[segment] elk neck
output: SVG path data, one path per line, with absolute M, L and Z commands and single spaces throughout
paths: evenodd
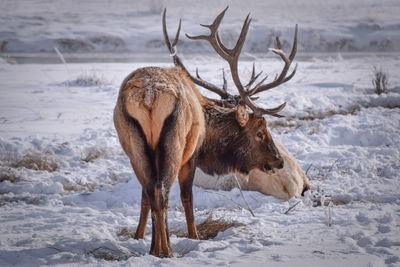
M 220 175 L 230 173 L 234 171 L 239 171 L 243 173 L 248 173 L 249 171 L 245 164 L 245 158 L 247 154 L 251 152 L 250 149 L 249 141 L 245 138 L 244 129 L 240 127 L 236 120 L 236 110 L 232 108 L 224 108 L 214 101 L 209 99 L 202 105 L 206 123 L 206 131 L 204 141 L 198 153 L 197 166 L 204 172 L 211 175 L 215 174 Z

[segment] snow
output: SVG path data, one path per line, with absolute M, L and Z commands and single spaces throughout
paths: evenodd
M 239 190 L 219 191 L 193 187 L 196 224 L 201 223 L 209 217 L 244 224 L 227 230 L 208 240 L 192 240 L 172 234 L 171 241 L 174 258 L 160 259 L 149 255 L 151 239 L 151 225 L 149 220 L 145 240 L 135 240 L 119 234 L 122 228 L 134 232 L 139 221 L 141 188 L 119 144 L 112 120 L 119 85 L 132 70 L 146 66 L 171 66 L 161 56 L 158 62 L 101 63 L 95 62 L 59 64 L 11 64 L 13 57 L 6 57 L 7 50 L 0 59 L 0 266 L 82 265 L 105 266 L 144 266 L 148 265 L 171 266 L 229 265 L 234 266 L 398 266 L 400 262 L 400 64 L 398 50 L 394 44 L 388 54 L 364 53 L 350 56 L 346 53 L 300 56 L 295 60 L 299 65 L 296 75 L 290 82 L 263 94 L 258 103 L 272 108 L 286 101 L 285 118 L 267 118 L 273 137 L 283 143 L 295 157 L 304 171 L 308 169 L 308 179 L 312 189 L 305 197 L 283 201 L 252 191 L 242 192 L 256 216 L 252 217 L 246 209 L 238 207 L 232 200 L 246 207 Z M 67 28 L 73 39 L 83 38 L 93 32 L 108 34 L 111 30 L 134 49 L 155 36 L 161 41 L 159 1 L 144 5 L 138 4 L 136 13 L 132 13 L 132 2 L 118 1 L 112 10 L 108 1 L 98 7 L 99 17 L 84 8 L 98 6 L 94 1 L 85 1 L 82 7 L 36 0 L 31 2 L 21 1 L 1 1 L 0 41 L 6 32 L 19 42 L 22 52 L 35 52 L 41 45 L 57 56 L 50 41 L 63 36 Z M 364 24 L 372 18 L 380 35 L 387 34 L 396 45 L 399 5 L 394 1 L 333 1 L 326 7 L 317 1 L 294 2 L 298 9 L 288 9 L 284 22 L 279 24 L 280 9 L 270 16 L 261 16 L 264 3 L 249 5 L 255 20 L 250 32 L 268 20 L 268 26 L 287 28 L 290 39 L 293 24 L 299 23 L 303 40 L 315 41 L 303 34 L 325 32 L 329 36 L 348 34 L 345 29 Z M 221 68 L 228 68 L 214 56 L 201 57 L 184 58 L 186 66 L 194 73 L 197 66 L 202 78 L 221 85 Z M 169 230 L 186 231 L 185 216 L 180 202 L 179 187 L 176 183 L 171 190 L 169 206 Z M 200 3 L 192 2 L 187 14 L 177 5 L 168 6 L 168 24 L 172 29 L 181 15 L 189 32 L 195 34 L 198 22 L 194 14 Z M 389 92 L 378 96 L 374 93 L 371 82 L 374 66 L 381 67 L 389 73 Z M 272 74 L 279 72 L 283 64 L 278 59 L 263 55 L 257 56 L 256 68 Z M 233 1 L 226 19 L 232 22 L 228 27 L 236 28 L 247 11 L 236 7 Z M 239 68 L 243 80 L 247 80 L 251 73 L 252 61 L 242 60 Z M 128 36 L 136 31 L 146 34 L 135 43 Z M 26 22 L 40 16 L 47 22 L 46 26 Z M 272 1 L 268 5 L 289 6 L 289 1 Z M 355 30 L 360 37 L 376 38 L 367 33 Z M 368 41 L 354 37 L 362 46 L 368 46 Z M 311 7 L 318 7 L 317 12 L 305 16 Z M 215 97 L 213 93 L 198 88 L 204 95 Z M 127 20 L 129 14 L 134 17 L 141 13 L 141 19 Z M 201 10 L 200 17 L 209 20 L 209 15 Z M 183 54 L 191 49 L 186 41 L 187 50 L 178 50 Z M 326 47 L 316 44 L 320 51 L 326 51 Z M 193 44 L 194 49 L 201 53 L 201 48 Z M 249 43 L 258 44 L 255 36 Z M 138 22 L 144 27 L 131 27 Z M 165 54 L 167 50 L 162 47 L 158 50 Z M 227 4 L 220 2 L 217 9 Z M 234 88 L 228 79 L 228 88 Z M 32 9 L 22 8 L 23 3 Z M 102 53 L 108 49 L 98 48 Z
M 283 46 L 288 47 L 293 37 L 295 24 L 299 24 L 299 52 L 346 52 L 363 51 L 386 52 L 400 51 L 400 6 L 397 0 L 360 0 L 354 1 L 340 0 L 325 2 L 317 0 L 298 1 L 282 0 L 256 1 L 206 1 L 160 0 L 146 1 L 142 0 L 128 1 L 124 0 L 102 1 L 85 0 L 75 4 L 60 1 L 40 0 L 2 0 L 0 6 L 0 52 L 21 59 L 19 53 L 24 53 L 26 58 L 30 57 L 32 53 L 54 52 L 55 46 L 63 53 L 78 53 L 82 54 L 93 53 L 112 53 L 112 57 L 117 57 L 121 60 L 132 57 L 131 53 L 151 56 L 155 53 L 166 53 L 161 28 L 161 13 L 164 7 L 168 7 L 167 22 L 171 36 L 175 32 L 179 19 L 182 18 L 182 37 L 178 46 L 179 51 L 204 55 L 204 51 L 211 52 L 206 42 L 196 42 L 188 40 L 183 33 L 194 35 L 207 32 L 198 24 L 211 22 L 212 17 L 229 5 L 229 9 L 221 26 L 223 38 L 229 45 L 233 45 L 240 31 L 243 20 L 250 11 L 253 19 L 243 54 L 265 53 L 269 47 L 273 47 L 275 35 L 280 36 Z M 70 55 L 65 55 L 67 59 L 78 60 Z M 43 60 L 48 60 L 47 54 Z

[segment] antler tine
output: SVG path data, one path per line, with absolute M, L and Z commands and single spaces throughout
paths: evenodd
M 236 64 L 239 57 L 245 41 L 248 31 L 250 24 L 252 20 L 253 19 L 249 18 L 250 14 L 248 14 L 243 24 L 241 32 L 239 36 L 239 38 L 233 50 L 235 52 Z
M 252 69 L 251 79 L 250 80 L 254 79 L 255 75 L 255 62 L 253 62 Z
M 222 70 L 223 78 L 223 89 L 226 93 L 227 91 L 227 81 L 225 77 L 225 73 L 223 68 Z
M 199 40 L 200 39 L 208 41 L 214 49 L 217 54 L 218 54 L 229 63 L 231 71 L 232 78 L 239 92 L 240 96 L 242 100 L 247 106 L 253 110 L 255 116 L 261 116 L 264 114 L 268 114 L 279 117 L 278 112 L 284 108 L 285 103 L 276 108 L 270 109 L 263 109 L 256 106 L 251 100 L 256 98 L 250 98 L 250 94 L 243 86 L 240 80 L 238 73 L 238 60 L 246 38 L 251 21 L 248 14 L 244 22 L 238 39 L 233 49 L 229 49 L 224 46 L 221 40 L 217 31 L 219 26 L 226 11 L 228 7 L 219 14 L 211 25 L 201 25 L 208 28 L 212 31 L 207 35 L 192 36 L 186 35 L 189 39 Z M 262 74 L 260 73 L 257 75 L 252 75 L 251 84 L 255 82 L 255 80 Z M 256 86 L 259 88 L 259 85 Z M 266 79 L 265 77 L 263 81 Z
M 189 77 L 194 83 L 219 95 L 222 99 L 233 98 L 225 89 L 222 89 L 200 78 L 198 74 L 198 70 L 196 70 L 196 74 L 198 78 L 196 78 L 191 75 L 183 64 L 179 56 L 178 57 L 176 46 L 178 42 L 180 33 L 181 25 L 181 19 L 176 33 L 174 41 L 171 46 L 170 38 L 169 40 L 166 24 L 166 9 L 165 7 L 163 14 L 162 22 L 164 39 L 168 49 L 173 58 L 174 64 L 175 66 L 179 66 Z
M 283 117 L 277 113 L 281 111 L 285 107 L 286 103 L 284 103 L 277 107 L 271 109 L 267 109 L 261 108 L 257 106 L 251 101 L 256 99 L 251 97 L 251 93 L 244 88 L 240 80 L 238 73 L 238 59 L 246 37 L 250 24 L 251 20 L 248 15 L 245 20 L 238 40 L 233 50 L 234 56 L 232 60 L 228 60 L 231 70 L 232 78 L 238 90 L 243 102 L 251 109 L 253 110 L 255 116 L 260 117 L 265 114 L 271 115 L 277 117 Z M 257 89 L 261 87 L 262 82 L 264 82 L 267 77 L 265 77 L 261 82 L 257 84 L 255 88 Z M 251 79 L 253 84 L 255 82 L 256 78 L 255 79 Z M 261 73 L 257 75 L 257 79 L 261 74 Z
M 218 32 L 218 28 L 223 18 L 228 7 L 226 7 L 215 19 L 211 25 L 205 25 L 201 24 L 201 26 L 206 27 L 210 29 L 210 34 L 208 35 L 191 36 L 187 34 L 186 35 L 189 39 L 196 40 L 205 40 L 209 42 L 212 46 L 217 54 L 218 54 L 230 64 L 234 64 L 235 60 L 237 62 L 239 56 L 245 40 L 251 20 L 248 15 L 245 21 L 241 32 L 237 42 L 233 49 L 229 49 L 224 46 L 219 36 Z
M 277 113 L 285 107 L 286 103 L 281 104 L 277 107 L 270 109 L 259 108 L 252 101 L 258 99 L 252 95 L 267 90 L 287 81 L 291 79 L 295 74 L 297 65 L 289 76 L 286 76 L 288 70 L 295 56 L 297 49 L 297 24 L 296 27 L 295 34 L 291 53 L 289 59 L 282 50 L 279 38 L 276 38 L 276 41 L 278 49 L 271 49 L 271 51 L 279 55 L 284 60 L 285 64 L 281 73 L 274 81 L 265 85 L 261 84 L 266 80 L 267 76 L 252 89 L 250 91 L 249 89 L 262 73 L 255 75 L 255 69 L 254 64 L 251 77 L 249 83 L 244 87 L 241 82 L 238 73 L 238 60 L 246 38 L 251 21 L 248 14 L 244 22 L 238 39 L 234 48 L 228 49 L 222 42 L 218 32 L 218 28 L 223 18 L 228 7 L 227 7 L 216 17 L 211 25 L 200 25 L 210 29 L 210 34 L 208 35 L 191 36 L 187 34 L 186 35 L 189 39 L 196 40 L 205 40 L 209 42 L 217 54 L 227 61 L 230 67 L 233 81 L 239 92 L 242 103 L 246 104 L 249 108 L 253 110 L 255 116 L 259 117 L 266 114 L 278 117 L 283 117 Z
M 176 46 L 178 42 L 181 28 L 181 18 L 179 21 L 179 25 L 177 31 L 174 41 L 172 45 L 173 48 L 176 47 Z
M 295 75 L 297 68 L 297 63 L 293 71 L 287 77 L 287 73 L 294 58 L 296 54 L 297 50 L 298 27 L 296 23 L 294 38 L 291 52 L 288 58 L 281 48 L 280 40 L 277 36 L 276 40 L 276 44 L 278 49 L 270 49 L 272 52 L 280 56 L 281 58 L 285 63 L 285 64 L 280 74 L 273 82 L 263 85 L 257 87 L 257 86 L 250 90 L 249 93 L 250 96 L 260 92 L 268 90 L 288 81 Z
M 175 37 L 174 41 L 171 46 L 171 44 L 168 35 L 166 24 L 166 9 L 165 7 L 163 14 L 163 30 L 165 42 L 171 54 L 173 54 L 177 51 L 174 51 L 179 39 L 180 32 L 181 28 L 181 19 L 179 20 L 179 24 Z
M 166 25 L 166 7 L 163 12 L 162 22 L 163 30 L 164 39 L 168 49 L 171 54 L 173 54 L 173 52 L 171 44 L 169 39 L 167 30 Z M 177 37 L 179 33 L 180 32 L 177 32 Z M 179 30 L 180 28 L 180 24 L 178 28 Z
M 207 40 L 212 46 L 217 53 L 223 58 L 228 61 L 231 57 L 228 50 L 222 44 L 222 48 L 219 41 L 217 40 L 219 39 L 218 34 L 218 28 L 225 14 L 225 13 L 229 6 L 227 6 L 215 19 L 213 23 L 210 25 L 199 24 L 202 26 L 210 29 L 210 34 L 208 35 L 191 36 L 187 34 L 186 33 L 187 38 L 194 40 Z
M 245 84 L 245 88 L 247 92 L 252 85 L 259 77 L 263 72 L 264 71 L 260 71 L 256 76 L 255 73 L 255 64 L 253 61 L 252 73 L 250 79 L 250 80 L 246 86 Z

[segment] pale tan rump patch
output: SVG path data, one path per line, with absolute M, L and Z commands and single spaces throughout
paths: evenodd
M 128 81 L 122 91 L 123 99 L 125 100 L 125 104 L 128 114 L 137 120 L 141 126 L 146 137 L 148 145 L 154 150 L 158 143 L 160 135 L 165 119 L 173 112 L 175 105 L 177 95 L 168 84 L 160 83 L 154 83 L 154 81 L 143 78 L 139 78 L 137 79 Z
M 137 120 L 141 126 L 146 137 L 148 145 L 154 150 L 158 143 L 160 135 L 165 119 L 173 112 L 176 100 L 176 98 L 169 94 L 160 94 L 154 101 L 154 106 L 150 109 L 146 108 L 145 104 L 141 103 L 137 103 L 127 102 L 125 103 L 128 114 Z
M 177 112 L 177 122 L 175 134 L 179 141 L 171 151 L 175 151 L 180 160 L 181 167 L 191 158 L 193 154 L 201 145 L 204 139 L 205 131 L 205 120 L 201 104 L 205 101 L 185 72 L 176 67 L 170 68 L 161 68 L 150 67 L 139 69 L 131 74 L 126 78 L 121 86 L 119 99 L 120 103 L 124 106 L 128 114 L 139 122 L 146 137 L 147 143 L 154 151 L 158 144 L 165 120 L 172 112 Z M 121 140 L 122 147 L 130 147 L 130 149 L 136 149 L 131 145 L 135 141 L 130 139 L 130 134 L 128 129 L 123 129 L 119 135 L 127 136 Z M 126 152 L 128 149 L 123 148 L 128 155 L 133 153 Z

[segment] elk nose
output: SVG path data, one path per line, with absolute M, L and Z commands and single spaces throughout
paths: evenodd
M 282 169 L 284 166 L 284 162 L 282 159 L 282 161 L 278 167 L 278 169 Z
M 267 171 L 271 171 L 272 169 L 272 168 L 269 164 L 265 164 L 264 167 L 265 170 Z
M 306 183 L 301 194 L 301 196 L 304 196 L 304 193 L 309 190 L 310 190 L 310 186 Z

